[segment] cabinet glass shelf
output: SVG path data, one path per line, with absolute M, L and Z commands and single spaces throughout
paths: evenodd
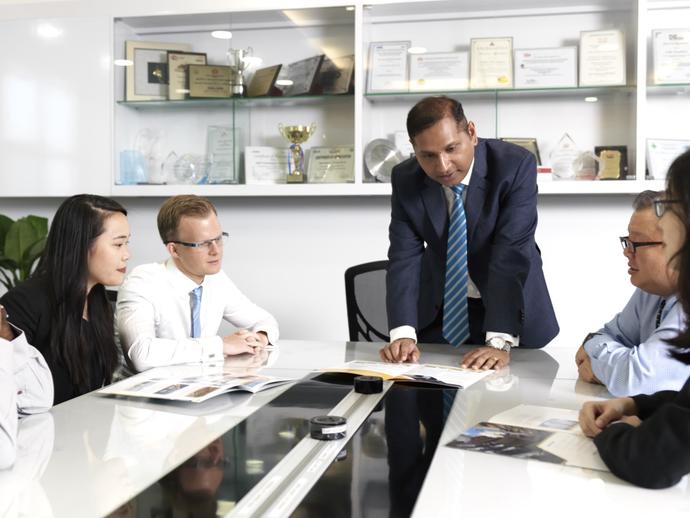
M 690 83 L 677 83 L 679 84 L 656 85 L 647 85 L 647 91 L 648 95 L 656 95 L 660 96 L 669 95 L 690 95 Z
M 173 109 L 180 108 L 223 107 L 280 106 L 299 106 L 318 105 L 324 102 L 334 102 L 347 100 L 352 101 L 354 96 L 351 94 L 341 94 L 337 95 L 311 95 L 288 97 L 258 97 L 248 98 L 244 97 L 232 98 L 210 99 L 167 100 L 145 101 L 118 101 L 118 105 L 124 106 L 136 109 L 163 108 L 169 108 Z

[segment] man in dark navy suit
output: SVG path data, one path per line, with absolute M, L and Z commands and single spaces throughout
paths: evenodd
M 559 329 L 543 274 L 541 256 L 534 238 L 537 221 L 536 161 L 533 155 L 521 147 L 498 140 L 477 138 L 475 124 L 467 119 L 459 102 L 444 96 L 425 98 L 417 103 L 408 114 L 406 127 L 416 155 L 393 168 L 392 183 L 389 264 L 387 275 L 387 308 L 391 342 L 380 351 L 382 359 L 393 362 L 417 361 L 420 353 L 417 342 L 452 342 L 444 331 L 444 318 L 451 321 L 453 317 L 444 305 L 456 312 L 448 293 L 451 279 L 446 280 L 448 246 L 458 246 L 452 238 L 449 244 L 449 221 L 455 221 L 458 202 L 463 208 L 462 231 L 464 247 L 460 255 L 467 258 L 461 278 L 469 279 L 462 285 L 463 319 L 468 322 L 464 343 L 484 344 L 463 356 L 462 366 L 480 369 L 500 368 L 508 364 L 512 347 L 541 348 L 558 334 Z

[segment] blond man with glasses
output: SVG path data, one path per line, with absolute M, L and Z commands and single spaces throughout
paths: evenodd
M 660 193 L 653 191 L 645 191 L 638 195 L 633 204 L 634 211 L 628 226 L 628 235 L 619 238 L 627 264 L 631 283 L 637 288 L 622 311 L 595 333 L 589 333 L 576 354 L 579 376 L 584 381 L 603 384 L 614 396 L 627 396 L 632 394 L 656 392 L 660 390 L 679 389 L 690 375 L 690 366 L 682 363 L 670 356 L 667 340 L 677 335 L 685 326 L 685 319 L 681 306 L 676 297 L 678 287 L 677 272 L 670 267 L 666 259 L 657 214 L 664 209 L 663 203 L 658 200 Z
M 224 249 L 228 234 L 222 230 L 215 207 L 207 199 L 192 195 L 180 195 L 168 199 L 161 207 L 157 219 L 159 234 L 170 256 L 165 262 L 137 266 L 129 275 L 119 290 L 116 313 L 117 327 L 125 356 L 137 372 L 158 366 L 183 363 L 217 361 L 225 356 L 244 354 L 256 355 L 278 340 L 278 325 L 274 317 L 248 299 L 221 269 Z M 223 319 L 238 328 L 237 332 L 224 336 L 217 335 Z

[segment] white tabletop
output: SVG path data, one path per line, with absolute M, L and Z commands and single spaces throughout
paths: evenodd
M 20 424 L 20 456 L 14 468 L 0 472 L 0 515 L 92 517 L 106 515 L 142 491 L 203 447 L 289 388 L 289 384 L 252 395 L 240 394 L 225 395 L 198 405 L 156 403 L 88 394 L 55 407 L 47 414 L 24 419 Z M 603 388 L 577 381 L 573 349 L 515 350 L 509 368 L 491 375 L 458 395 L 415 508 L 415 516 L 495 516 L 509 509 L 530 510 L 530 516 L 619 514 L 623 504 L 627 515 L 646 516 L 663 510 L 662 516 L 690 516 L 690 489 L 686 478 L 678 486 L 661 492 L 635 488 L 606 473 L 452 449 L 443 446 L 459 432 L 495 414 L 522 403 L 578 409 L 586 399 L 609 396 Z M 295 376 L 355 359 L 377 359 L 380 344 L 333 342 L 283 341 L 270 359 L 271 367 Z M 421 362 L 456 364 L 463 352 L 444 346 L 423 346 Z

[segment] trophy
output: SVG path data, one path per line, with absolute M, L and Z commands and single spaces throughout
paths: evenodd
M 233 72 L 231 80 L 231 95 L 235 97 L 240 97 L 246 95 L 246 87 L 244 79 L 244 73 L 250 65 L 251 61 L 249 58 L 253 51 L 251 47 L 246 48 L 248 49 L 228 49 L 228 59 Z
M 290 152 L 288 156 L 288 168 L 287 183 L 301 183 L 305 182 L 304 164 L 304 152 L 300 145 L 308 140 L 311 135 L 315 132 L 316 125 L 313 121 L 309 126 L 303 125 L 294 125 L 284 126 L 281 122 L 278 126 L 283 137 L 291 143 L 289 148 Z

